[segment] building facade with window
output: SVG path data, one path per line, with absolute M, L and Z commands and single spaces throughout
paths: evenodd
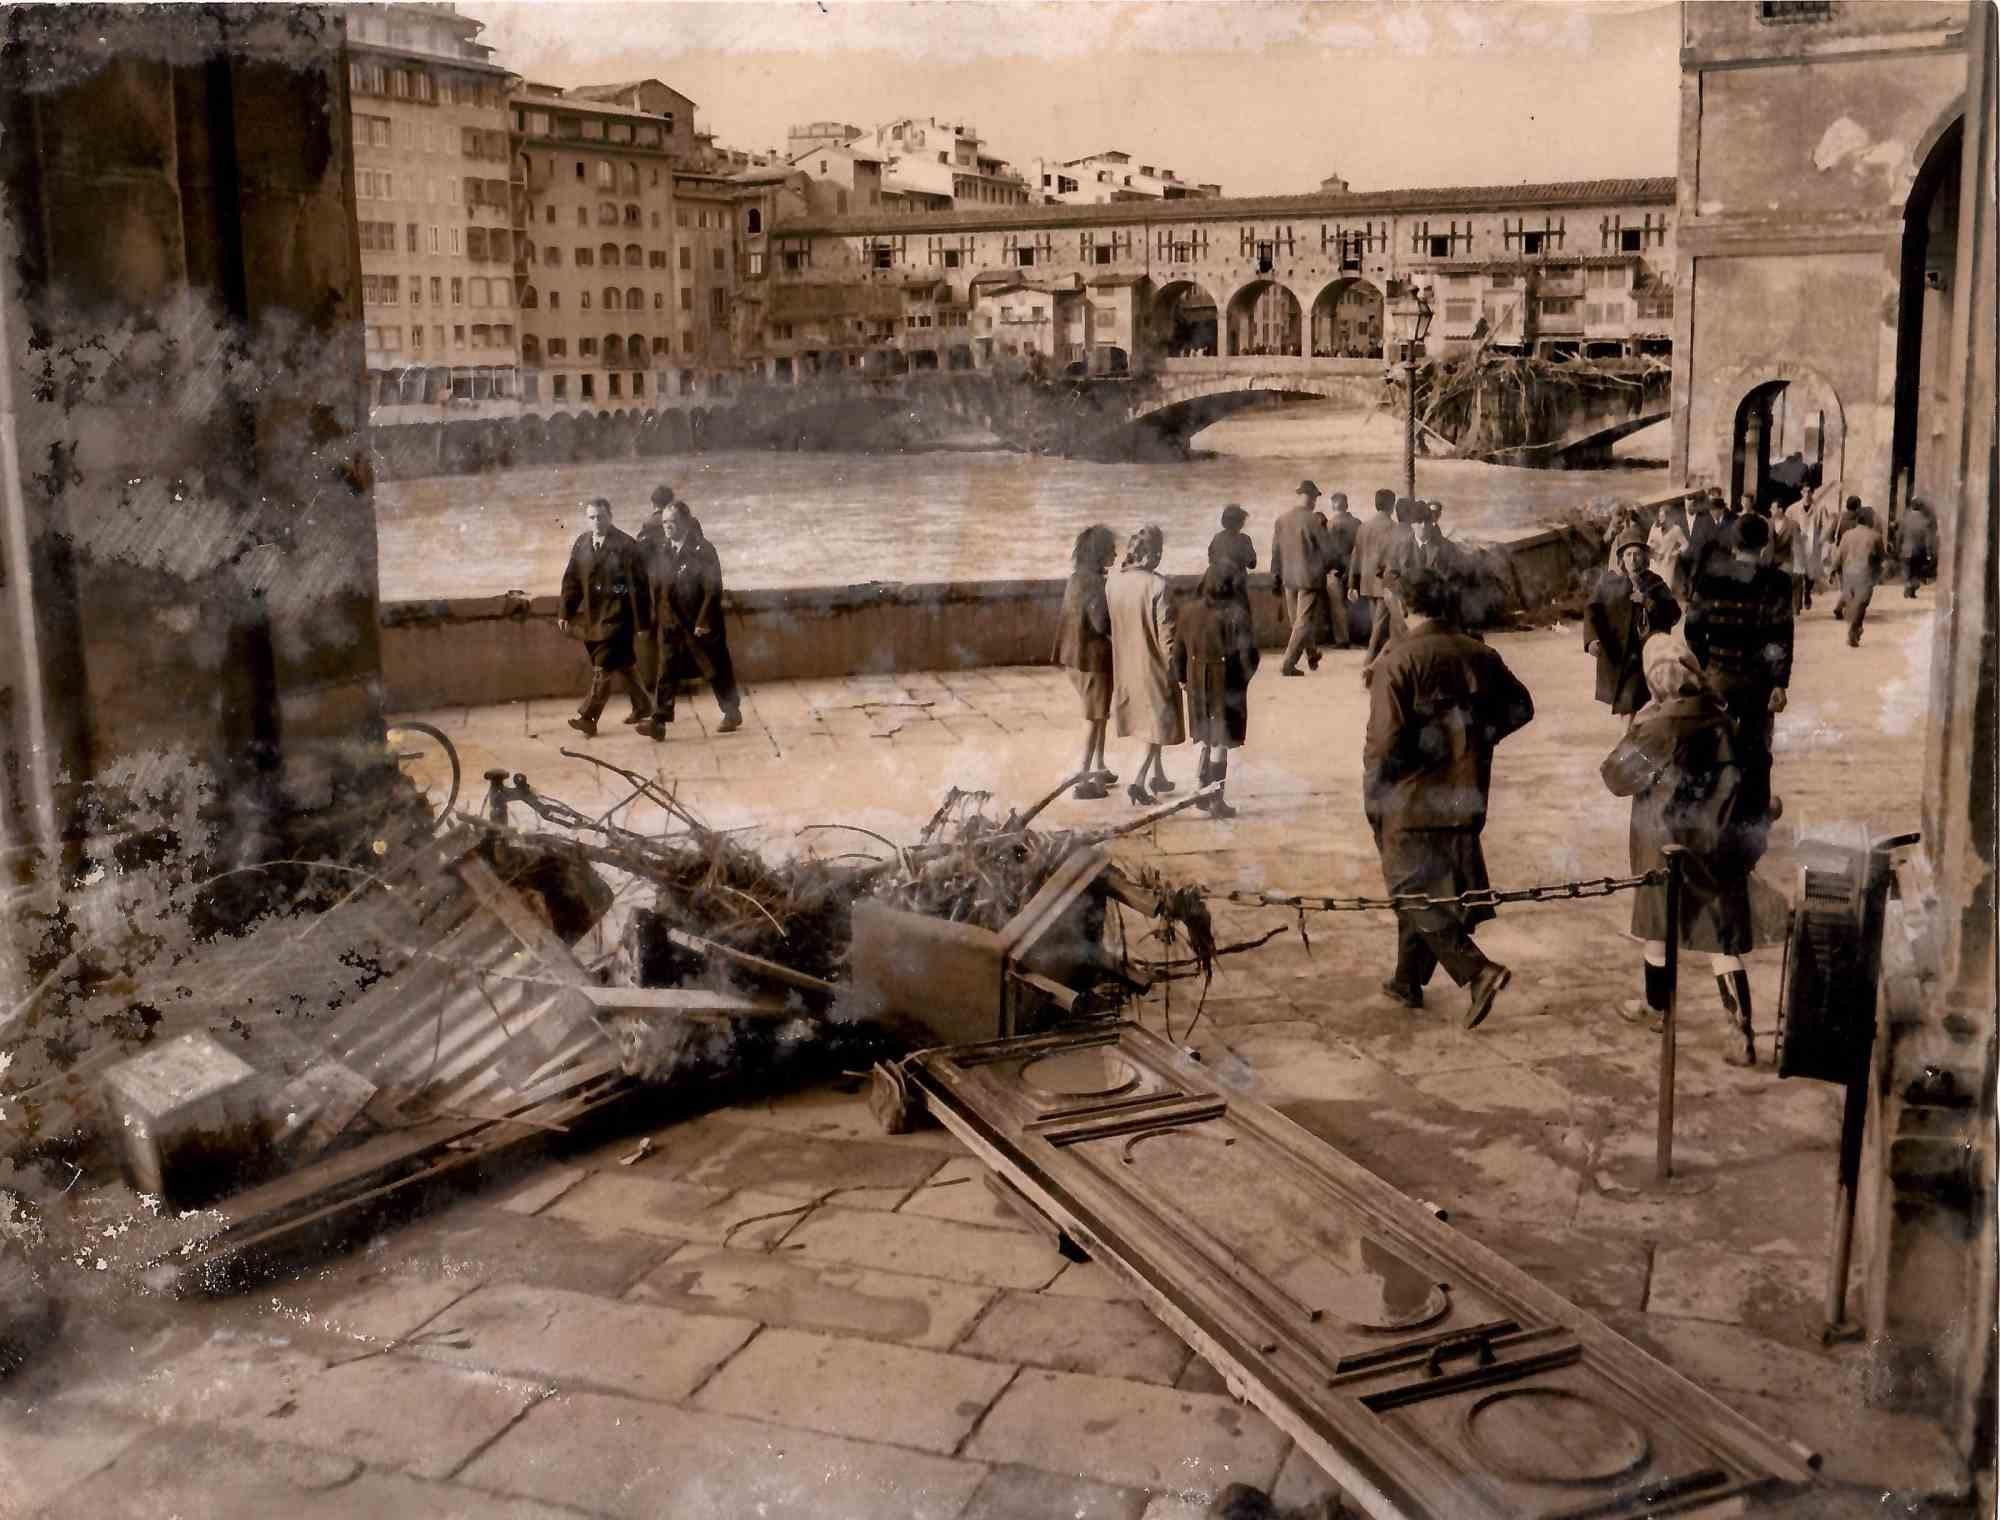
M 517 229 L 509 164 L 508 75 L 476 39 L 484 24 L 441 4 L 354 5 L 345 9 L 357 224 L 361 251 L 364 339 L 373 421 L 381 424 L 515 413 L 518 403 L 518 321 L 513 274 Z
M 1384 358 L 1386 302 L 1411 284 L 1428 287 L 1437 315 L 1430 347 L 1439 353 L 1487 341 L 1521 352 L 1613 358 L 1671 349 L 1676 181 L 1655 179 L 1354 193 L 1341 191 L 1254 199 L 1220 198 L 807 219 L 782 226 L 773 278 L 779 286 L 878 286 L 894 294 L 914 280 L 942 279 L 972 311 L 971 348 L 979 365 L 1025 354 L 1030 340 L 1046 362 L 1098 372 L 1202 354 Z M 1007 278 L 1045 293 L 1050 331 L 1030 333 L 1017 300 L 1013 320 L 976 293 Z M 827 303 L 773 292 L 773 305 Z M 910 349 L 911 329 L 902 326 L 897 343 Z M 1056 307 L 1087 307 L 1080 318 Z
M 1005 161 L 989 153 L 974 127 L 961 123 L 948 123 L 935 118 L 908 117 L 882 124 L 875 129 L 873 149 L 886 160 L 888 175 L 906 195 L 922 199 L 950 196 L 953 208 L 1029 206 L 1034 199 L 1026 180 Z
M 654 82 L 573 91 L 534 83 L 517 90 L 510 101 L 524 233 L 515 266 L 520 314 L 523 408 L 539 414 L 647 410 L 664 394 L 688 275 L 675 256 L 686 245 L 677 234 L 676 163 L 693 146 L 692 102 Z
M 1130 201 L 1217 198 L 1223 194 L 1220 185 L 1184 181 L 1170 168 L 1134 162 L 1131 155 L 1119 150 L 1108 150 L 1071 160 L 1035 159 L 1029 163 L 1029 181 L 1038 204 L 1088 205 Z

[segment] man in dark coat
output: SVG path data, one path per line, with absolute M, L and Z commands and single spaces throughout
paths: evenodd
M 1643 664 L 1643 647 L 1647 636 L 1671 630 L 1679 621 L 1682 611 L 1663 580 L 1648 569 L 1649 550 L 1644 535 L 1634 526 L 1614 545 L 1613 560 L 1594 588 L 1586 614 L 1586 651 L 1596 657 L 1595 701 L 1608 704 L 1616 716 L 1631 716 L 1649 700 Z
M 1489 886 L 1480 838 L 1486 819 L 1494 748 L 1534 718 L 1532 697 L 1491 647 L 1448 626 L 1454 593 L 1437 571 L 1415 568 L 1391 581 L 1391 597 L 1400 603 L 1406 629 L 1385 652 L 1370 687 L 1370 708 L 1363 758 L 1363 806 L 1373 831 L 1389 893 L 1452 897 Z M 1483 1022 L 1512 973 L 1480 952 L 1469 931 L 1493 915 L 1491 908 L 1449 906 L 1398 910 L 1397 968 L 1382 990 L 1407 1008 L 1421 1007 L 1424 988 L 1439 963 L 1469 994 L 1466 1028 Z
M 1938 527 L 1928 503 L 1918 498 L 1912 498 L 1904 515 L 1901 528 L 1901 554 L 1905 583 L 1905 599 L 1914 599 L 1922 582 L 1935 578 L 1937 571 Z
M 624 684 L 633 708 L 625 722 L 644 725 L 651 719 L 651 705 L 635 671 L 635 636 L 650 624 L 651 599 L 644 559 L 635 541 L 613 525 L 611 503 L 600 497 L 585 507 L 586 531 L 576 538 L 562 582 L 559 630 L 568 634 L 573 628 L 584 641 L 591 662 L 592 680 L 586 700 L 568 725 L 591 738 L 615 680 Z
M 1315 629 L 1325 610 L 1325 549 L 1314 504 L 1320 493 L 1315 483 L 1307 479 L 1297 488 L 1300 504 L 1280 515 L 1274 526 L 1271 553 L 1273 584 L 1281 593 L 1290 625 L 1290 635 L 1279 673 L 1284 676 L 1301 676 L 1297 661 L 1303 652 L 1311 669 L 1317 669 L 1320 662 Z
M 1382 576 L 1396 525 L 1393 514 L 1396 500 L 1394 492 L 1385 488 L 1375 493 L 1373 516 L 1358 524 L 1354 549 L 1349 562 L 1349 592 L 1366 610 L 1372 635 L 1373 626 L 1386 618 L 1383 600 L 1385 593 Z
M 1746 779 L 1744 806 L 1752 812 L 1777 814 L 1770 790 L 1771 744 L 1775 715 L 1785 710 L 1793 657 L 1794 625 L 1790 576 L 1767 561 L 1769 529 L 1761 518 L 1738 518 L 1692 587 L 1682 635 L 1713 689 L 1729 710 L 1736 740 L 1735 752 Z
M 653 617 L 659 633 L 662 659 L 654 693 L 653 718 L 646 732 L 656 740 L 663 738 L 663 724 L 673 721 L 676 690 L 697 671 L 711 682 L 723 716 L 718 733 L 734 732 L 742 726 L 740 698 L 722 621 L 722 575 L 718 555 L 685 500 L 676 500 L 666 521 L 666 542 L 653 561 Z
M 1835 552 L 1834 561 L 1841 589 L 1835 615 L 1844 615 L 1848 624 L 1847 641 L 1849 647 L 1858 647 L 1866 614 L 1882 570 L 1885 548 L 1872 511 L 1864 507 L 1859 512 L 1856 523 L 1842 535 Z
M 1687 547 L 1683 552 L 1683 580 L 1691 589 L 1711 553 L 1717 550 L 1733 519 L 1726 506 L 1722 491 L 1711 487 L 1691 523 Z
M 646 516 L 633 536 L 640 550 L 642 564 L 650 566 L 665 542 L 664 512 L 674 501 L 674 487 L 663 483 L 654 488 Z M 657 686 L 659 671 L 659 645 L 656 631 L 649 629 L 641 633 L 637 643 L 636 667 L 640 681 L 649 693 Z

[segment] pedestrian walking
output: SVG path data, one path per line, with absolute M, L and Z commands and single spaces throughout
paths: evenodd
M 1906 599 L 1915 599 L 1919 585 L 1936 577 L 1938 560 L 1938 525 L 1929 504 L 1920 498 L 1912 497 L 1904 514 L 1901 537 L 1901 553 Z
M 1862 507 L 1855 523 L 1841 537 L 1833 560 L 1842 587 L 1835 615 L 1845 617 L 1848 626 L 1847 641 L 1849 647 L 1858 647 L 1866 615 L 1883 567 L 1885 549 L 1872 509 Z
M 641 564 L 650 567 L 666 540 L 664 513 L 672 504 L 675 495 L 673 486 L 663 483 L 652 490 L 646 515 L 633 536 L 640 552 Z M 650 627 L 641 631 L 636 642 L 635 668 L 639 680 L 649 693 L 658 687 L 660 668 L 660 648 L 657 630 Z
M 1717 488 L 1710 488 L 1690 526 L 1688 547 L 1684 552 L 1684 578 L 1690 590 L 1699 579 L 1710 555 L 1718 550 L 1731 522 L 1735 520 L 1728 512 L 1722 492 Z
M 1693 586 L 1682 624 L 1686 644 L 1731 715 L 1737 760 L 1746 777 L 1745 807 L 1776 816 L 1779 806 L 1770 789 L 1772 731 L 1776 715 L 1785 710 L 1793 657 L 1794 625 L 1789 575 L 1767 562 L 1768 529 L 1761 518 L 1737 518 Z
M 1679 936 L 1683 948 L 1709 953 L 1721 1003 L 1742 1039 L 1741 1051 L 1725 1048 L 1725 1061 L 1745 1068 L 1756 1063 L 1750 984 L 1742 958 L 1754 945 L 1750 877 L 1767 844 L 1771 816 L 1749 800 L 1750 778 L 1739 756 L 1728 709 L 1709 688 L 1686 643 L 1673 634 L 1648 639 L 1642 661 L 1650 698 L 1601 770 L 1611 794 L 1632 799 L 1628 857 L 1633 875 L 1643 875 L 1664 868 L 1669 844 L 1684 848 Z M 1648 883 L 1635 893 L 1630 932 L 1642 941 L 1643 999 L 1626 1002 L 1619 1010 L 1623 1018 L 1660 1032 L 1668 1008 L 1666 885 Z
M 1300 504 L 1280 515 L 1274 525 L 1271 552 L 1272 583 L 1280 592 L 1291 631 L 1280 670 L 1282 676 L 1301 676 L 1297 663 L 1302 653 L 1310 669 L 1317 670 L 1320 660 L 1315 629 L 1325 610 L 1325 548 L 1314 504 L 1321 492 L 1314 482 L 1305 479 L 1297 489 Z
M 652 491 L 646 516 L 634 535 L 635 541 L 650 555 L 665 543 L 667 535 L 664 520 L 666 510 L 675 502 L 675 489 L 670 485 L 662 483 Z
M 655 741 L 664 737 L 663 724 L 673 722 L 677 690 L 683 681 L 691 682 L 697 673 L 710 682 L 723 716 L 716 732 L 731 733 L 742 727 L 741 700 L 723 624 L 723 577 L 718 554 L 686 500 L 676 499 L 665 521 L 666 539 L 653 560 L 653 598 L 654 622 L 660 643 L 660 666 L 655 685 L 652 720 L 646 731 Z
M 1248 614 L 1239 595 L 1240 570 L 1228 562 L 1214 561 L 1205 573 L 1197 598 L 1181 611 L 1175 648 L 1176 674 L 1186 693 L 1188 737 L 1201 745 L 1199 786 L 1217 785 L 1214 793 L 1199 804 L 1214 817 L 1225 818 L 1237 814 L 1224 798 L 1230 750 L 1242 746 L 1247 739 L 1248 688 L 1261 660 Z
M 1163 555 L 1163 534 L 1157 525 L 1148 524 L 1131 536 L 1121 566 L 1108 580 L 1106 592 L 1111 628 L 1113 685 L 1112 722 L 1120 738 L 1140 738 L 1146 745 L 1145 755 L 1127 792 L 1134 805 L 1148 805 L 1154 795 L 1168 795 L 1178 789 L 1164 773 L 1163 748 L 1185 742 L 1181 697 L 1175 679 L 1176 614 L 1168 582 L 1158 569 Z
M 1680 620 L 1682 610 L 1662 579 L 1650 571 L 1648 544 L 1635 525 L 1614 545 L 1612 562 L 1594 588 L 1586 613 L 1586 652 L 1596 656 L 1595 700 L 1609 705 L 1615 716 L 1636 715 L 1648 699 L 1642 656 L 1647 637 L 1671 630 Z
M 1060 611 L 1054 660 L 1067 669 L 1081 703 L 1086 730 L 1084 751 L 1072 795 L 1081 801 L 1107 798 L 1107 788 L 1119 779 L 1105 767 L 1104 742 L 1112 701 L 1113 673 L 1110 613 L 1106 596 L 1106 578 L 1116 553 L 1116 539 L 1110 527 L 1098 523 L 1078 534 L 1072 553 L 1072 569 Z
M 1257 567 L 1258 557 L 1253 540 L 1242 529 L 1249 516 L 1239 504 L 1231 503 L 1223 508 L 1220 518 L 1220 529 L 1210 541 L 1208 548 L 1208 563 L 1226 562 L 1236 566 L 1240 573 L 1236 581 L 1239 591 L 1239 597 L 1247 611 L 1249 607 L 1249 573 Z
M 1480 839 L 1488 812 L 1493 751 L 1499 743 L 1533 720 L 1533 699 L 1493 648 L 1447 625 L 1454 594 L 1442 574 L 1414 566 L 1390 582 L 1390 600 L 1400 604 L 1406 630 L 1387 648 L 1373 681 L 1363 758 L 1363 798 L 1389 894 L 1451 898 L 1490 887 Z M 1493 915 L 1492 908 L 1445 905 L 1397 909 L 1398 947 L 1396 969 L 1382 990 L 1409 1009 L 1422 1007 L 1424 990 L 1438 964 L 1469 994 L 1464 1024 L 1473 1028 L 1485 1019 L 1512 972 L 1481 953 L 1470 932 Z
M 1373 516 L 1358 524 L 1353 555 L 1350 561 L 1350 592 L 1364 608 L 1368 618 L 1371 645 L 1374 627 L 1387 617 L 1383 602 L 1385 594 L 1382 578 L 1396 526 L 1393 514 L 1396 500 L 1394 492 L 1385 488 L 1375 492 Z
M 585 507 L 586 530 L 575 539 L 562 581 L 558 629 L 568 635 L 573 629 L 584 642 L 591 664 L 591 683 L 582 706 L 567 725 L 592 738 L 615 681 L 623 686 L 632 705 L 627 724 L 646 724 L 651 718 L 651 703 L 635 671 L 635 638 L 651 621 L 651 598 L 647 573 L 637 543 L 614 525 L 611 503 L 599 497 Z
M 1342 492 L 1335 492 L 1328 498 L 1329 512 L 1323 536 L 1323 546 L 1327 568 L 1325 580 L 1330 614 L 1330 645 L 1343 650 L 1351 648 L 1350 605 L 1353 596 L 1352 569 L 1360 523 L 1350 510 L 1347 496 Z

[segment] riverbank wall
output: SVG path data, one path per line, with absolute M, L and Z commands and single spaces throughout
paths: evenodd
M 1065 582 L 1060 579 L 940 583 L 885 583 L 725 593 L 725 618 L 732 654 L 742 679 L 748 683 L 1047 663 L 1051 656 Z M 506 596 L 384 604 L 381 611 L 383 672 L 388 710 L 408 712 L 577 695 L 586 683 L 584 648 L 556 628 L 557 596 Z M 1562 526 L 1501 545 L 1464 545 L 1476 572 L 1467 604 L 1473 621 L 1485 627 L 1546 618 L 1573 604 L 1580 584 L 1602 563 L 1602 542 L 1582 528 Z M 1251 603 L 1258 640 L 1263 648 L 1282 648 L 1288 631 L 1279 597 L 1262 574 L 1252 577 Z M 1366 613 L 1358 604 L 1349 608 L 1352 634 L 1366 640 Z M 1196 577 L 1174 577 L 1176 594 L 1193 596 Z

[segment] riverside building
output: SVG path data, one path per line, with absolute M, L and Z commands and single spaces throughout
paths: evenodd
M 372 420 L 377 424 L 512 414 L 518 409 L 518 330 L 513 273 L 516 230 L 509 167 L 508 74 L 476 38 L 484 26 L 448 4 L 353 5 L 344 10 L 367 368 Z

